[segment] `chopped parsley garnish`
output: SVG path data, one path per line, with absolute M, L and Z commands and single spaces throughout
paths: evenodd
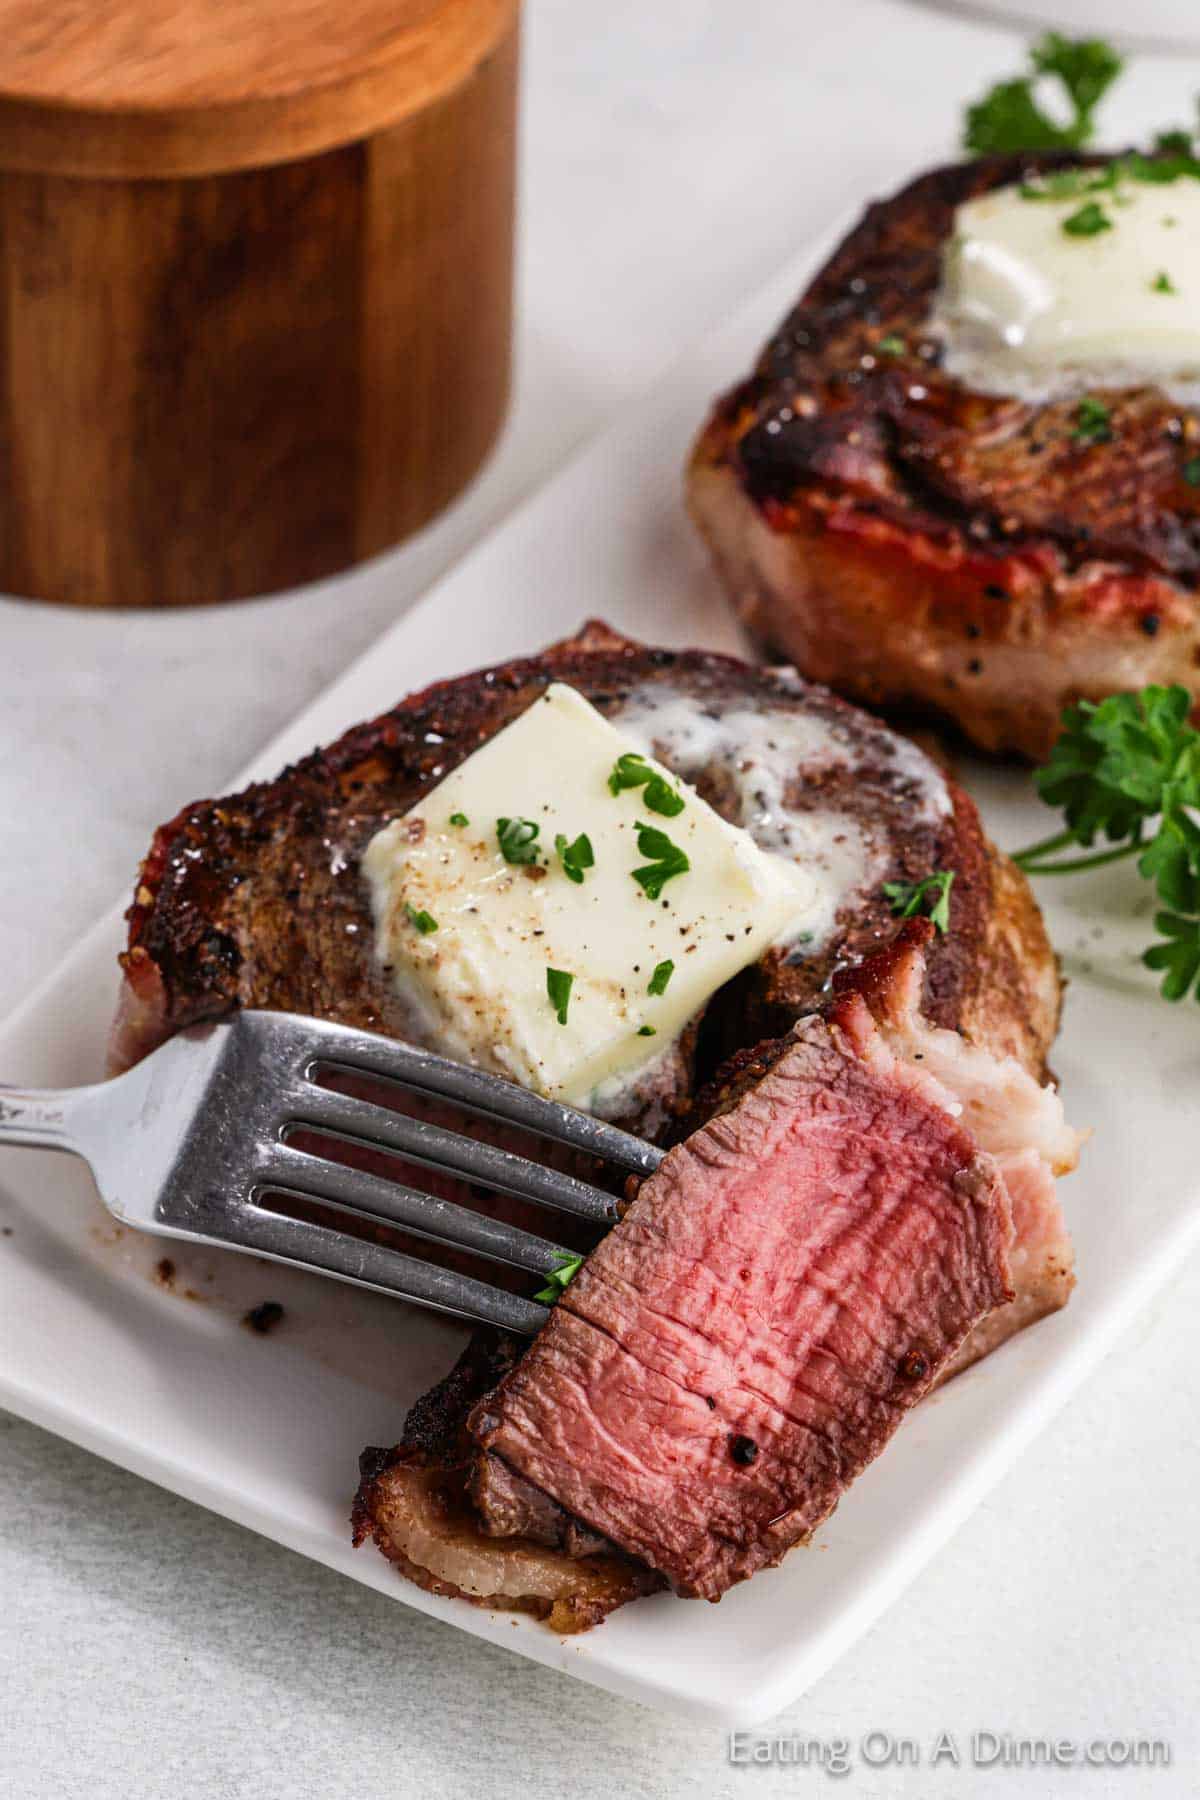
M 648 994 L 659 996 L 665 993 L 674 971 L 675 964 L 671 959 L 660 961 L 656 966 L 649 981 L 647 990 Z
M 1022 182 L 1019 190 L 1022 198 L 1032 202 L 1055 202 L 1115 188 L 1118 180 L 1118 164 L 1114 162 L 1101 169 L 1087 168 L 1072 168 L 1047 172 Z
M 574 975 L 550 967 L 547 971 L 547 991 L 550 1002 L 554 1009 L 560 1026 L 565 1026 L 567 1022 L 570 997 L 574 979 Z
M 896 334 L 888 334 L 879 340 L 875 346 L 876 353 L 880 355 L 898 357 L 906 354 L 907 346 L 904 339 Z
M 1111 410 L 1106 404 L 1093 396 L 1085 396 L 1079 401 L 1075 415 L 1075 428 L 1071 435 L 1074 442 L 1084 445 L 1092 445 L 1111 441 L 1113 435 L 1111 427 Z
M 416 908 L 410 903 L 405 902 L 405 911 L 407 918 L 420 935 L 428 935 L 438 930 L 438 922 L 428 911 Z
M 1191 132 L 1183 128 L 1178 128 L 1157 133 L 1154 140 L 1154 147 L 1156 151 L 1190 158 L 1193 152 L 1193 137 Z
M 1193 456 L 1186 460 L 1182 467 L 1182 475 L 1184 480 L 1189 486 L 1200 487 L 1200 456 Z
M 528 865 L 536 863 L 539 826 L 536 822 L 521 818 L 499 818 L 496 827 L 498 844 L 505 861 L 514 865 Z
M 640 1037 L 650 1037 L 657 1035 L 656 1028 L 649 1025 L 642 1025 L 636 1034 Z
M 1046 765 L 1034 776 L 1038 792 L 1045 803 L 1062 809 L 1067 828 L 1015 854 L 1018 865 L 1031 875 L 1069 874 L 1135 856 L 1140 875 L 1154 883 L 1163 908 L 1154 919 L 1161 939 L 1143 953 L 1144 964 L 1162 975 L 1161 993 L 1176 1002 L 1194 990 L 1200 999 L 1200 793 L 1200 732 L 1190 724 L 1192 697 L 1186 687 L 1150 685 L 1138 692 L 1115 695 L 1098 703 L 1083 701 L 1064 710 L 1062 731 Z M 1116 846 L 1080 856 L 1059 853 L 1081 847 L 1088 851 L 1100 835 Z
M 1116 165 L 1119 174 L 1148 184 L 1168 185 L 1183 177 L 1200 180 L 1200 162 L 1189 148 L 1187 153 L 1149 157 L 1133 152 L 1119 159 Z
M 564 1253 L 558 1256 L 558 1267 L 551 1271 L 547 1271 L 547 1285 L 535 1294 L 534 1300 L 546 1304 L 554 1304 L 578 1272 L 584 1259 L 579 1255 L 568 1255 Z
M 1177 294 L 1178 290 L 1175 286 L 1168 272 L 1164 270 L 1158 273 L 1151 285 L 1152 291 L 1165 294 Z
M 662 816 L 674 817 L 684 810 L 685 802 L 682 796 L 668 781 L 649 766 L 645 757 L 637 753 L 630 752 L 622 755 L 617 761 L 608 779 L 609 792 L 615 796 L 625 789 L 644 788 L 643 799 L 647 809 Z
M 1039 174 L 1022 182 L 1019 189 L 1022 198 L 1032 202 L 1056 202 L 1110 191 L 1117 205 L 1125 203 L 1120 190 L 1123 183 L 1135 181 L 1153 185 L 1168 185 L 1181 178 L 1200 179 L 1200 160 L 1190 154 L 1183 156 L 1145 156 L 1135 151 L 1115 158 L 1100 168 L 1076 167 Z M 1178 221 L 1169 217 L 1163 220 L 1164 225 L 1174 225 Z
M 1113 222 L 1099 202 L 1092 199 L 1062 220 L 1062 231 L 1068 235 L 1080 237 L 1091 237 L 1113 229 Z
M 1099 39 L 1072 40 L 1051 31 L 1030 48 L 1031 72 L 993 86 L 982 98 L 967 109 L 964 128 L 964 148 L 976 154 L 1079 147 L 1093 138 L 1096 106 L 1124 66 L 1122 57 L 1107 43 Z M 1059 124 L 1040 106 L 1035 89 L 1038 78 L 1052 77 L 1060 84 L 1072 114 L 1066 124 Z
M 688 871 L 691 865 L 687 854 L 672 842 L 664 831 L 638 821 L 637 826 L 639 854 L 655 860 L 632 871 L 633 879 L 640 885 L 651 900 L 658 900 L 666 882 Z
M 469 825 L 469 820 L 468 816 L 461 812 L 455 812 L 450 815 L 449 823 L 453 826 L 461 828 Z
M 594 853 L 590 840 L 586 834 L 580 834 L 572 843 L 561 833 L 555 837 L 555 848 L 567 878 L 577 884 L 583 884 L 584 871 L 594 866 Z
M 884 883 L 883 891 L 893 913 L 903 919 L 925 913 L 940 933 L 947 933 L 950 925 L 950 892 L 957 872 L 953 870 L 939 870 L 917 883 L 895 882 Z

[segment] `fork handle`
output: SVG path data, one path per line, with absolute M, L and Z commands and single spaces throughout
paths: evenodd
M 0 1085 L 0 1145 L 25 1145 L 82 1154 L 77 1133 L 72 1127 L 80 1094 L 89 1090 L 26 1090 Z

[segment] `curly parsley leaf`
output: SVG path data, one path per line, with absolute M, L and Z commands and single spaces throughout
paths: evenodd
M 546 1285 L 534 1295 L 534 1300 L 548 1305 L 556 1303 L 582 1266 L 583 1258 L 579 1255 L 563 1255 L 558 1257 L 558 1267 L 548 1272 Z
M 594 853 L 590 838 L 585 834 L 580 834 L 573 842 L 569 842 L 563 833 L 555 836 L 555 848 L 564 872 L 568 879 L 577 884 L 582 884 L 585 870 L 594 868 Z
M 685 802 L 682 796 L 665 778 L 650 767 L 645 756 L 632 752 L 621 755 L 608 778 L 609 791 L 615 796 L 625 789 L 644 788 L 643 799 L 647 809 L 664 817 L 674 817 L 684 810 Z
M 1072 40 L 1050 31 L 1030 49 L 1031 73 L 997 84 L 966 110 L 963 147 L 976 154 L 1079 147 L 1092 140 L 1096 107 L 1125 65 L 1111 45 L 1099 39 Z M 1059 124 L 1040 104 L 1035 89 L 1039 77 L 1056 79 L 1071 112 L 1066 124 Z
M 1200 1001 L 1200 919 L 1162 911 L 1155 917 L 1155 928 L 1165 940 L 1154 944 L 1144 952 L 1142 960 L 1146 966 L 1162 975 L 1161 992 L 1166 999 L 1176 1002 L 1185 998 L 1193 990 Z
M 1067 829 L 1018 853 L 1015 860 L 1030 875 L 1070 874 L 1137 855 L 1139 875 L 1153 883 L 1165 909 L 1155 920 L 1163 939 L 1143 954 L 1146 965 L 1162 974 L 1161 992 L 1169 1000 L 1179 1000 L 1196 987 L 1200 966 L 1200 798 L 1200 732 L 1189 722 L 1193 699 L 1185 687 L 1150 686 L 1137 693 L 1117 695 L 1098 703 L 1085 701 L 1064 710 L 1062 732 L 1047 764 L 1034 777 L 1041 799 L 1063 811 Z M 1103 836 L 1115 847 L 1080 856 L 1068 852 L 1092 847 Z
M 928 916 L 938 931 L 944 934 L 950 929 L 950 892 L 957 872 L 953 870 L 940 870 L 916 883 L 894 882 L 884 883 L 883 890 L 893 913 L 902 918 L 912 917 L 923 913 Z
M 647 825 L 639 821 L 637 826 L 639 854 L 655 860 L 632 871 L 632 876 L 652 901 L 658 899 L 666 882 L 688 871 L 691 865 L 687 854 L 680 848 L 659 828 Z
M 574 976 L 567 972 L 552 968 L 547 968 L 547 993 L 550 1002 L 555 1011 L 558 1023 L 563 1027 L 567 1024 L 569 1003 L 574 980 Z
M 498 844 L 505 861 L 513 865 L 531 865 L 537 861 L 538 852 L 536 843 L 539 833 L 539 826 L 536 822 L 521 818 L 499 818 L 495 824 Z

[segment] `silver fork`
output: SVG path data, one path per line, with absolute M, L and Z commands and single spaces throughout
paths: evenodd
M 664 1153 L 624 1131 L 499 1079 L 408 1045 L 320 1020 L 269 1011 L 244 1011 L 225 1021 L 182 1032 L 117 1079 L 62 1092 L 0 1088 L 0 1143 L 68 1151 L 89 1163 L 102 1199 L 117 1219 L 138 1229 L 299 1265 L 462 1317 L 526 1335 L 538 1331 L 549 1316 L 548 1307 L 413 1256 L 263 1206 L 267 1194 L 313 1201 L 535 1274 L 552 1275 L 574 1254 L 546 1238 L 389 1179 L 338 1163 L 288 1141 L 296 1132 L 315 1132 L 361 1148 L 394 1152 L 407 1160 L 602 1226 L 618 1218 L 615 1197 L 566 1173 L 422 1120 L 317 1084 L 318 1071 L 369 1076 L 587 1153 L 641 1177 L 655 1171 Z

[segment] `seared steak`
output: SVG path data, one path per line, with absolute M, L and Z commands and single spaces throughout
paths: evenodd
M 624 729 L 636 728 L 663 760 L 695 784 L 717 810 L 770 848 L 844 859 L 849 879 L 825 942 L 772 955 L 730 990 L 707 1023 L 708 1060 L 786 1026 L 816 1002 L 833 971 L 888 943 L 896 927 L 881 886 L 953 867 L 952 928 L 929 958 L 926 1005 L 931 1017 L 1041 1069 L 1058 1021 L 1059 987 L 1054 960 L 1025 880 L 987 844 L 973 802 L 909 743 L 827 693 L 789 675 L 704 652 L 646 649 L 595 625 L 540 655 L 431 687 L 279 775 L 242 793 L 193 803 L 157 832 L 135 890 L 112 1055 L 114 1069 L 136 1060 L 172 1032 L 240 1005 L 298 1011 L 396 1035 L 406 1030 L 371 948 L 372 921 L 359 861 L 369 839 L 556 681 L 568 682 Z M 812 841 L 781 839 L 777 817 L 759 804 L 755 756 L 786 803 L 795 836 L 811 821 Z M 642 1130 L 664 1130 L 671 1111 L 669 1094 L 633 1120 Z M 732 718 L 757 732 L 755 755 L 713 727 Z M 690 1041 L 673 1067 L 675 1098 L 685 1098 L 693 1079 Z
M 355 1543 L 370 1535 L 404 1575 L 429 1592 L 468 1599 L 488 1608 L 532 1613 L 560 1633 L 578 1632 L 599 1622 L 617 1606 L 662 1586 L 662 1579 L 569 1519 L 552 1501 L 529 1490 L 524 1504 L 540 1506 L 539 1530 L 519 1541 L 493 1542 L 481 1533 L 467 1496 L 467 1482 L 478 1453 L 464 1426 L 470 1407 L 510 1369 L 523 1347 L 497 1333 L 479 1332 L 448 1376 L 410 1410 L 402 1442 L 392 1450 L 367 1449 L 360 1460 L 360 1488 L 352 1517 Z
M 454 1386 L 453 1521 L 439 1537 L 409 1519 L 413 1481 L 437 1479 L 418 1454 L 420 1414 L 410 1416 L 403 1444 L 383 1471 L 372 1465 L 360 1493 L 359 1527 L 412 1574 L 425 1558 L 467 1598 L 482 1599 L 476 1556 L 485 1556 L 487 1592 L 520 1590 L 529 1559 L 584 1602 L 588 1577 L 571 1573 L 579 1555 L 616 1545 L 654 1565 L 682 1592 L 715 1596 L 807 1535 L 927 1389 L 1068 1296 L 1071 1251 L 1054 1190 L 1054 1175 L 1073 1166 L 1079 1143 L 1052 1088 L 1041 1088 L 1013 1057 L 997 1057 L 924 1020 L 915 1009 L 932 926 L 914 921 L 891 948 L 845 978 L 841 995 L 784 1039 L 738 1055 L 696 1102 L 711 1119 L 677 1148 L 570 1286 L 545 1331 L 520 1363 L 509 1344 L 494 1364 L 479 1339 L 460 1365 L 476 1377 Z M 461 1417 L 492 1369 L 501 1380 L 474 1410 L 475 1467 Z
M 1152 388 L 1107 392 L 1112 434 L 1103 442 L 1080 441 L 1074 399 L 1044 403 L 972 392 L 940 369 L 941 343 L 927 328 L 956 207 L 998 186 L 1081 159 L 1051 156 L 994 157 L 935 170 L 866 212 L 768 343 L 752 376 L 720 400 L 696 446 L 689 471 L 690 505 L 743 620 L 772 651 L 857 701 L 947 717 L 983 748 L 1046 756 L 1066 702 L 1176 680 L 1200 694 L 1200 490 L 1183 473 L 1200 446 L 1200 417 Z
M 628 1122 L 666 1142 L 740 1100 L 748 1081 L 746 1120 L 773 1112 L 766 1066 L 777 1054 L 805 1061 L 793 1085 L 812 1113 L 826 1091 L 845 1095 L 846 1156 L 860 1156 L 857 1101 L 869 1092 L 892 1119 L 912 1117 L 918 1156 L 904 1195 L 870 1213 L 866 1167 L 854 1226 L 863 1255 L 891 1216 L 912 1256 L 893 1326 L 919 1338 L 929 1371 L 888 1380 L 864 1344 L 851 1389 L 826 1388 L 824 1404 L 843 1407 L 845 1479 L 876 1451 L 907 1405 L 978 1338 L 961 1341 L 1005 1287 L 998 1223 L 1008 1204 L 986 1154 L 1009 1166 L 980 1121 L 964 1132 L 903 1068 L 936 1048 L 942 1064 L 1006 1070 L 1016 1120 L 1029 1119 L 1059 1012 L 1058 970 L 1026 882 L 985 840 L 973 802 L 911 743 L 789 671 L 756 668 L 710 653 L 649 650 L 596 626 L 538 656 L 430 688 L 263 785 L 188 807 L 157 833 L 135 893 L 112 1059 L 119 1068 L 177 1029 L 240 1005 L 280 1007 L 393 1033 L 404 1030 L 372 946 L 372 918 L 359 866 L 367 842 L 556 680 L 568 682 L 768 849 L 831 869 L 837 904 L 814 940 L 769 955 L 719 993 L 683 1038 L 663 1084 Z M 355 1519 L 409 1577 L 439 1592 L 535 1612 L 562 1630 L 579 1628 L 662 1582 L 615 1530 L 507 1455 L 480 1451 L 465 1418 L 510 1368 L 516 1347 L 480 1337 L 452 1375 L 412 1415 L 396 1451 L 370 1453 Z M 792 1507 L 799 1536 L 841 1490 L 831 1468 L 805 1464 L 801 1413 L 775 1418 L 769 1393 L 755 1402 L 764 1463 L 746 1486 L 761 1497 L 807 1466 L 812 1493 Z M 1030 1209 L 1063 1266 L 1053 1279 L 1040 1249 L 1013 1248 L 1018 1299 L 989 1318 L 1031 1317 L 1066 1298 L 1070 1249 L 1044 1178 Z M 896 927 L 882 883 L 915 880 L 952 868 L 951 931 Z M 698 1591 L 782 1552 L 787 1532 L 766 1525 L 760 1507 L 744 1555 L 694 1572 Z M 764 1194 L 765 1223 L 778 1237 L 817 1209 L 806 1152 L 801 1145 L 796 1206 Z M 808 1344 L 783 1332 L 780 1378 L 812 1381 Z M 802 1037 L 755 1057 L 742 1047 L 788 1031 L 802 1019 Z M 823 1024 L 831 983 L 857 981 L 866 999 L 843 997 Z M 698 1109 L 697 1095 L 730 1050 L 743 1051 Z M 793 1278 L 814 1305 L 820 1266 L 805 1261 Z M 913 1196 L 945 1177 L 950 1187 L 920 1215 Z M 518 1216 L 522 1203 L 474 1194 L 474 1203 Z M 967 1167 L 978 1190 L 961 1197 L 952 1178 Z M 888 981 L 868 974 L 890 945 Z M 901 1361 L 915 1345 L 896 1341 L 886 1351 Z M 683 1560 L 666 1571 L 688 1586 Z M 600 1287 L 600 1272 L 571 1293 Z

